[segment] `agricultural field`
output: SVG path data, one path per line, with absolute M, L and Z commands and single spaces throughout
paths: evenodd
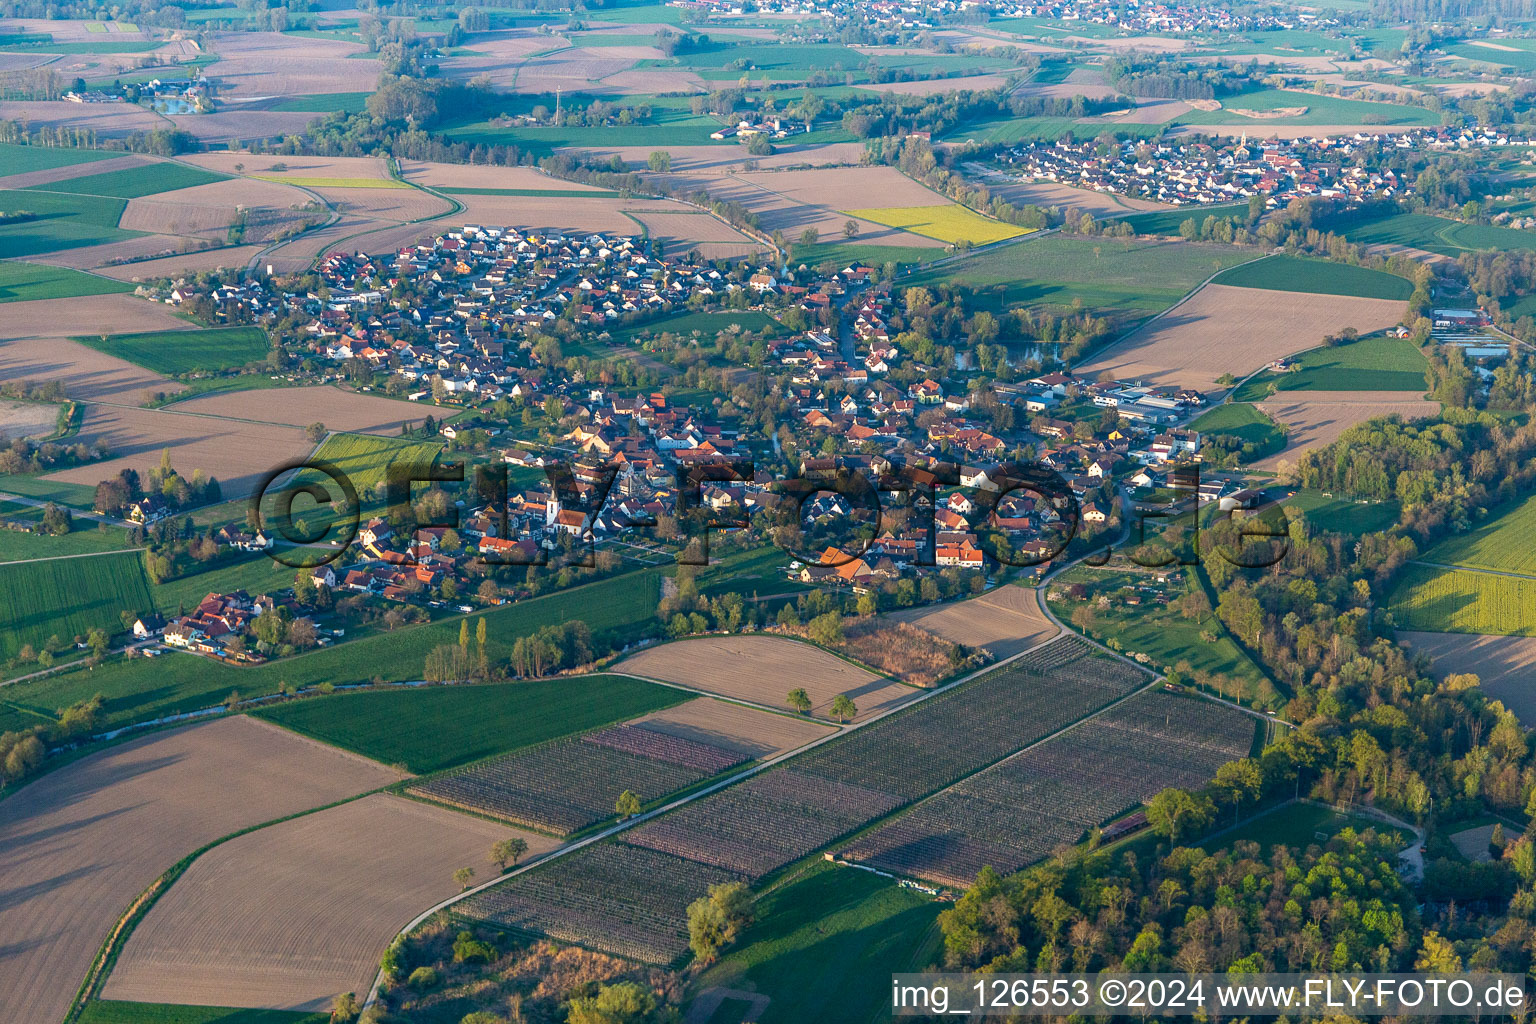
M 1213 279 L 1213 284 L 1282 291 L 1406 301 L 1413 292 L 1413 284 L 1408 279 L 1364 267 L 1278 254 L 1224 271 Z
M 119 155 L 98 150 L 20 145 L 9 143 L 0 143 L 0 177 L 5 177 L 39 171 L 46 171 L 104 160 L 116 159 Z
M 1254 743 L 1255 719 L 1241 712 L 1200 699 L 1146 692 L 967 779 L 859 839 L 841 852 L 843 857 L 884 870 L 964 888 L 985 865 L 1006 875 L 1049 856 L 1056 848 L 1075 844 L 1090 830 L 1131 809 L 1167 787 L 1199 788 L 1225 763 L 1248 755 Z
M 30 190 L 64 194 L 94 196 L 127 200 L 207 184 L 225 179 L 224 175 L 179 163 L 161 162 L 125 169 L 85 175 L 31 187 Z
M 46 403 L 0 399 L 0 443 L 6 443 L 19 438 L 41 439 L 54 434 L 62 406 Z
M 107 197 L 9 189 L 0 191 L 0 213 L 16 218 L 0 224 L 0 258 L 27 257 L 88 246 L 95 246 L 136 237 L 138 233 L 119 229 L 118 224 L 126 206 L 126 200 Z M 31 215 L 17 218 L 18 213 Z
M 711 697 L 700 697 L 632 720 L 630 725 L 735 752 L 745 759 L 764 760 L 797 748 L 832 733 L 834 727 L 796 716 L 764 712 L 748 706 Z
M 1256 463 L 1256 468 L 1276 468 L 1281 460 L 1292 460 L 1303 451 L 1332 443 L 1349 428 L 1378 417 L 1397 416 L 1406 421 L 1436 416 L 1441 411 L 1440 403 L 1404 392 L 1345 391 L 1341 392 L 1309 391 L 1305 392 L 1282 392 L 1258 405 L 1263 413 L 1290 428 L 1285 449 Z
M 103 939 L 125 908 L 170 866 L 206 844 L 232 832 L 370 791 L 398 780 L 399 774 L 241 716 L 151 734 L 98 752 L 45 775 L 6 796 L 0 843 L 8 852 L 0 866 L 0 887 L 12 895 L 0 909 L 0 928 L 9 939 L 0 952 L 0 998 L 15 1021 L 61 1020 Z
M 302 734 L 388 764 L 400 764 L 417 774 L 445 769 L 641 715 L 688 700 L 685 692 L 623 677 L 598 675 L 503 684 L 370 691 L 289 702 L 258 712 L 261 717 Z M 410 731 L 400 730 L 402 720 L 414 723 Z
M 152 398 L 158 392 L 177 392 L 182 386 L 120 359 L 104 355 L 80 344 L 57 336 L 47 337 L 46 331 L 78 330 L 81 322 L 90 323 L 89 310 L 94 307 L 102 323 L 132 321 L 133 315 L 145 310 L 156 316 L 143 318 L 142 326 L 163 326 L 181 323 L 168 317 L 160 318 L 157 308 L 127 296 L 112 295 L 68 302 L 75 311 L 72 324 L 44 324 L 49 315 L 58 318 L 64 309 L 63 299 L 18 303 L 7 307 L 7 314 L 18 309 L 23 315 L 8 325 L 13 331 L 39 335 L 35 337 L 17 336 L 0 345 L 0 378 L 19 380 L 60 380 L 68 395 L 78 400 L 137 405 Z
M 1293 368 L 1283 372 L 1265 370 L 1245 381 L 1233 394 L 1233 400 L 1243 402 L 1261 401 L 1268 397 L 1271 385 L 1278 391 L 1383 391 L 1422 392 L 1427 388 L 1426 373 L 1429 361 L 1410 340 L 1387 337 L 1367 337 L 1351 343 L 1314 349 L 1302 354 L 1292 362 Z
M 240 367 L 265 359 L 270 345 L 265 332 L 258 327 L 228 327 L 99 336 L 81 335 L 73 340 L 108 355 L 120 358 L 160 374 L 169 376 L 197 371 L 213 371 Z
M 250 832 L 203 853 L 155 904 L 124 947 L 102 992 L 106 999 L 230 1004 L 296 1010 L 327 1009 L 337 992 L 367 992 L 381 953 L 404 920 L 457 891 L 452 872 L 467 864 L 483 875 L 495 873 L 486 856 L 493 843 L 519 834 L 528 844 L 527 857 L 549 852 L 555 841 L 393 795 L 377 794 Z
M 987 650 L 996 658 L 1007 658 L 1055 635 L 1059 629 L 1040 612 L 1033 588 L 1021 586 L 1002 586 L 978 597 L 889 612 L 888 618 L 913 625 L 954 643 Z
M 209 1006 L 197 1006 L 96 1000 L 87 1004 L 77 1019 L 80 1024 L 330 1024 L 330 1012 L 295 1012 L 280 1010 L 262 1010 Z
M 1248 209 L 1246 202 L 1240 203 L 1209 205 L 1196 208 L 1182 207 L 1137 213 L 1115 218 L 1116 222 L 1128 224 L 1139 235 L 1177 236 L 1181 225 L 1192 217 L 1198 222 L 1211 215 L 1219 219 L 1233 217 L 1246 220 Z
M 1064 638 L 1028 656 L 720 791 L 699 799 L 624 834 L 624 843 L 597 845 L 475 897 L 464 911 L 478 917 L 656 963 L 669 962 L 683 951 L 681 931 L 686 903 L 705 888 L 696 883 L 691 894 L 672 892 L 673 878 L 713 871 L 717 878 L 759 879 L 855 831 L 911 801 L 943 788 L 1134 690 L 1148 677 L 1122 663 L 1100 658 L 1082 641 Z M 968 742 L 956 745 L 949 739 L 963 731 Z M 668 890 L 657 890 L 654 880 L 666 877 Z
M 1339 296 L 1310 296 L 1301 299 L 1297 293 L 1209 284 L 1154 321 L 1105 350 L 1076 371 L 1093 376 L 1107 372 L 1115 376 L 1210 391 L 1222 390 L 1217 380 L 1227 373 L 1240 378 L 1293 351 L 1308 341 L 1352 327 L 1364 334 L 1398 323 L 1406 308 L 1400 301 Z
M 1357 223 L 1345 223 L 1331 228 L 1353 242 L 1407 247 L 1454 258 L 1465 252 L 1483 250 L 1503 251 L 1536 248 L 1536 232 L 1490 225 L 1470 224 L 1428 214 L 1401 213 Z
M 418 422 L 430 413 L 419 405 L 333 386 L 278 386 L 267 377 L 257 377 L 263 387 L 196 395 L 174 402 L 174 411 L 307 427 L 320 417 L 329 430 L 352 433 L 398 435 L 403 424 Z M 253 378 L 239 378 L 241 383 L 251 383 Z
M 593 948 L 646 963 L 667 964 L 677 959 L 687 946 L 686 906 L 712 885 L 741 880 L 738 875 L 722 869 L 622 843 L 596 843 L 473 896 L 456 907 L 461 914 L 505 927 Z
M 90 672 L 71 672 L 8 686 L 5 699 L 25 713 L 52 719 L 57 710 L 101 692 L 108 696 L 104 725 L 117 727 L 221 704 L 232 690 L 248 697 L 276 693 L 282 682 L 299 689 L 329 683 L 339 686 L 365 684 L 376 678 L 389 682 L 419 680 L 426 656 L 437 646 L 458 642 L 459 620 L 451 620 L 375 634 L 259 666 L 236 667 L 181 653 L 155 659 L 113 660 Z M 635 573 L 488 610 L 488 657 L 508 659 L 515 639 L 579 617 L 591 627 L 596 645 L 603 648 L 651 634 L 660 589 L 655 574 Z M 373 756 L 429 770 L 504 751 L 513 746 L 553 737 L 542 720 L 531 721 L 527 737 L 503 740 L 488 726 L 458 725 L 468 730 L 463 749 L 447 748 L 434 736 L 399 735 L 397 719 L 363 717 L 354 738 L 350 712 L 343 708 L 300 712 L 285 704 L 279 710 L 294 715 L 293 726 L 304 729 L 311 720 L 318 737 L 337 744 L 368 743 Z M 593 727 L 648 710 L 637 706 L 610 717 L 572 725 L 561 731 Z M 454 698 L 420 697 L 427 707 L 435 700 L 448 701 L 450 718 L 457 713 Z M 357 695 L 329 697 L 324 702 L 357 699 Z M 573 698 L 593 713 L 594 703 Z M 442 693 L 436 688 L 407 693 Z
M 65 268 L 7 261 L 0 263 L 0 303 L 55 299 L 127 292 L 133 290 L 130 285 Z
M 1217 271 L 1251 258 L 1246 252 L 1227 245 L 1146 239 L 1075 238 L 1052 234 L 944 264 L 911 276 L 910 286 L 931 286 L 956 280 L 976 291 L 976 306 L 996 312 L 1020 305 L 1070 310 L 1078 299 L 1087 310 L 1139 319 L 1168 308 Z
M 983 216 L 956 204 L 942 206 L 890 207 L 847 210 L 849 215 L 951 244 L 984 245 L 1023 235 L 1028 231 Z
M 418 784 L 411 791 L 425 798 L 564 837 L 615 815 L 615 803 L 622 792 L 633 791 L 645 804 L 723 772 L 746 760 L 738 752 L 634 725 L 619 725 L 500 757 Z
M 911 699 L 918 691 L 879 676 L 809 644 L 775 636 L 741 635 L 686 639 L 649 648 L 627 658 L 616 666 L 619 671 L 783 710 L 787 691 L 797 686 L 806 688 L 812 702 L 812 715 L 826 719 L 834 697 L 845 693 L 856 703 L 861 718 Z
M 312 446 L 299 428 L 206 416 L 190 416 L 168 411 L 92 404 L 87 407 L 75 440 L 88 444 L 102 441 L 113 455 L 105 461 L 89 463 L 49 474 L 42 479 L 90 488 L 126 468 L 135 469 L 143 480 L 161 462 L 164 451 L 169 450 L 172 466 L 189 478 L 197 469 L 216 479 L 229 496 L 248 497 L 250 488 L 269 470 L 307 454 Z
M 441 444 L 359 434 L 338 433 L 329 436 L 314 454 L 315 459 L 330 462 L 348 476 L 360 496 L 377 491 L 382 495 L 392 467 L 412 470 L 418 477 L 431 467 L 441 452 Z
M 1390 597 L 1389 607 L 1396 627 L 1413 631 L 1520 636 L 1536 636 L 1536 579 L 1463 569 L 1446 569 L 1414 563 L 1402 573 Z
M 1536 665 L 1536 636 L 1470 635 L 1466 633 L 1421 632 L 1399 629 L 1395 638 L 1412 653 L 1426 655 L 1431 659 L 1433 676 L 1442 678 L 1451 673 L 1477 675 L 1481 689 L 1491 698 L 1500 701 L 1527 725 L 1536 721 L 1536 689 L 1531 686 L 1531 671 Z
M 1498 507 L 1492 515 L 1468 532 L 1448 537 L 1424 551 L 1419 558 L 1425 562 L 1536 577 L 1536 551 L 1531 548 L 1530 540 L 1536 527 L 1536 499 L 1526 499 Z
M 0 565 L 0 590 L 9 595 L 0 606 L 0 658 L 12 658 L 27 644 L 40 651 L 50 636 L 71 647 L 75 637 L 98 627 L 112 634 L 121 630 L 120 612 L 148 613 L 154 605 L 137 551 L 93 557 L 60 559 Z

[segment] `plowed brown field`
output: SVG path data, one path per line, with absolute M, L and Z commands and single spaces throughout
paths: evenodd
M 421 910 L 458 891 L 451 876 L 458 867 L 472 866 L 483 881 L 495 872 L 486 855 L 494 842 L 517 834 L 526 839 L 530 857 L 555 848 L 560 841 L 392 795 L 379 794 L 264 828 L 222 844 L 199 857 L 138 926 L 114 968 L 102 995 L 107 999 L 301 1010 L 326 1009 L 338 993 L 366 994 L 383 951 L 399 928 Z
M 1220 389 L 1216 380 L 1228 372 L 1240 378 L 1281 357 L 1318 345 L 1324 335 L 1352 326 L 1363 334 L 1398 323 L 1407 305 L 1400 301 L 1278 291 L 1210 284 L 1076 370 L 1091 377 L 1107 372 L 1120 379 L 1135 379 L 1208 391 Z
M 1294 463 L 1297 457 L 1306 450 L 1329 444 L 1354 425 L 1379 416 L 1397 415 L 1407 420 L 1439 415 L 1441 404 L 1407 392 L 1294 392 L 1281 392 L 1258 405 L 1271 418 L 1290 427 L 1286 448 L 1280 453 L 1255 463 L 1255 469 L 1274 469 L 1284 462 Z
M 986 649 L 999 658 L 1010 656 L 1035 645 L 1056 634 L 1059 630 L 1041 613 L 1034 590 L 1021 586 L 1003 586 L 978 597 L 889 613 L 890 618 L 909 623 L 952 642 Z
M 744 635 L 738 636 L 710 636 L 671 642 L 639 652 L 619 663 L 618 670 L 660 681 L 672 682 L 719 695 L 755 702 L 772 708 L 786 708 L 785 696 L 792 688 L 805 688 L 812 702 L 812 715 L 828 718 L 833 697 L 846 693 L 855 701 L 860 719 L 918 696 L 919 690 L 882 678 L 811 645 L 776 636 Z
M 712 697 L 702 697 L 634 720 L 629 724 L 733 750 L 754 759 L 767 759 L 796 748 L 830 733 L 831 727 L 802 718 L 774 714 Z
M 0 933 L 0 1005 L 8 1022 L 60 1021 L 99 946 L 121 914 L 165 869 L 208 842 L 238 830 L 384 786 L 400 778 L 396 772 L 246 717 L 235 717 L 160 733 L 112 747 L 42 777 L 0 802 Z

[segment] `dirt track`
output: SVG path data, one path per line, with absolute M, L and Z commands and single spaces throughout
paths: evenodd
M 555 848 L 559 841 L 397 796 L 379 794 L 243 835 L 202 855 L 155 906 L 126 945 L 103 993 L 106 999 L 300 1010 L 327 1009 L 336 995 L 350 990 L 362 998 L 372 981 L 379 957 L 398 928 L 416 912 L 458 891 L 451 876 L 458 867 L 472 866 L 482 881 L 495 873 L 486 856 L 494 841 L 521 834 L 533 855 Z
M 181 728 L 112 747 L 48 774 L 0 802 L 0 945 L 0 1002 L 6 1021 L 49 1022 L 60 1020 L 107 932 L 132 901 L 167 868 L 202 845 L 231 832 L 382 786 L 401 777 L 394 771 L 247 718 L 237 717 Z

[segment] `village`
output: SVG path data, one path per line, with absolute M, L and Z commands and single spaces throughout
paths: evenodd
M 1385 140 L 1364 130 L 1286 140 L 1250 140 L 1246 133 L 1236 140 L 1165 141 L 1161 142 L 1082 140 L 1035 141 L 1014 146 L 996 155 L 995 164 L 1023 178 L 1049 181 L 1097 191 L 1180 206 L 1206 205 L 1263 196 L 1267 209 L 1276 209 L 1295 199 L 1320 198 L 1359 202 L 1400 198 L 1411 193 L 1383 158 L 1394 153 L 1466 150 L 1529 145 L 1531 140 L 1496 127 L 1416 128 Z

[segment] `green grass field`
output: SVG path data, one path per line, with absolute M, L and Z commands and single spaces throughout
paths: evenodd
M 61 250 L 108 243 L 138 236 L 143 233 L 121 229 L 117 226 L 126 205 L 125 200 L 115 198 L 24 190 L 0 190 L 0 214 L 28 213 L 30 218 L 0 224 L 0 258 L 24 257 Z
M 95 150 L 0 143 L 0 177 L 116 158 L 121 154 Z
M 826 263 L 836 264 L 840 267 L 860 263 L 877 268 L 883 267 L 886 263 L 907 264 L 921 263 L 945 255 L 941 246 L 888 246 L 860 243 L 856 241 L 821 242 L 810 245 L 791 242 L 791 264 L 797 267 L 802 264 L 814 268 Z
M 124 549 L 128 547 L 128 533 L 120 527 L 108 526 L 104 530 L 89 521 L 78 520 L 69 534 L 58 537 L 35 533 L 25 533 L 10 529 L 0 529 L 0 562 L 25 561 Z M 17 508 L 0 499 L 0 519 L 29 522 L 36 522 L 42 510 L 30 507 Z
M 1248 215 L 1248 205 L 1244 202 L 1194 207 L 1185 207 L 1163 211 L 1151 211 L 1112 218 L 1117 223 L 1126 223 L 1140 235 L 1178 235 L 1181 224 L 1192 218 L 1201 223 L 1207 216 L 1214 216 L 1219 219 L 1233 217 L 1245 222 Z
M 1390 610 L 1398 628 L 1425 631 L 1536 636 L 1536 579 L 1422 565 L 1409 565 L 1402 574 L 1390 598 Z
M 51 715 L 58 709 L 99 692 L 106 694 L 106 724 L 115 727 L 213 706 L 235 690 L 248 697 L 276 692 L 282 681 L 299 688 L 329 682 L 337 685 L 365 683 L 377 677 L 389 682 L 414 680 L 422 677 L 425 656 L 436 646 L 457 643 L 460 627 L 458 618 L 371 635 L 260 666 L 234 667 L 180 652 L 153 659 L 113 660 L 90 672 L 74 672 L 5 687 L 4 698 L 27 712 Z M 659 600 L 659 576 L 650 572 L 633 573 L 479 613 L 488 623 L 487 655 L 495 661 L 510 657 L 512 642 L 541 628 L 579 619 L 589 624 L 599 649 L 648 636 L 655 628 L 654 610 Z M 0 730 L 11 728 L 0 714 Z M 472 619 L 469 630 L 473 637 L 477 625 Z
M 901 280 L 902 287 L 956 282 L 976 289 L 976 307 L 996 311 L 1021 304 L 1071 308 L 1078 298 L 1085 310 L 1140 314 L 1158 312 L 1176 302 L 1212 273 L 1252 257 L 1233 246 L 1145 239 L 1084 238 L 1048 235 L 989 251 L 972 258 L 948 262 Z
M 132 199 L 224 180 L 229 176 L 182 164 L 159 162 L 153 164 L 73 178 L 31 187 L 23 190 L 97 196 L 121 199 Z
M 1244 444 L 1253 444 L 1258 451 L 1253 458 L 1259 458 L 1283 446 L 1284 435 L 1278 424 L 1256 406 L 1244 403 L 1228 403 L 1211 408 L 1192 423 L 1191 428 L 1205 435 L 1234 437 Z
M 94 1001 L 87 1004 L 78 1020 L 78 1024 L 328 1024 L 331 1018 L 328 1012 L 304 1012 L 277 1010 L 246 1009 L 111 1001 Z
M 1536 53 L 1530 46 L 1531 40 L 1516 38 L 1503 38 L 1495 45 L 1509 49 L 1495 49 L 1478 45 L 1473 41 L 1462 41 L 1449 44 L 1445 47 L 1448 53 L 1476 62 L 1491 64 L 1510 69 L 1516 73 L 1528 75 L 1536 71 Z
M 1487 225 L 1469 224 L 1428 214 L 1399 213 L 1355 224 L 1345 224 L 1333 229 L 1351 241 L 1364 244 L 1402 245 L 1452 257 L 1468 251 L 1526 249 L 1536 248 L 1536 232 Z
M 745 988 L 771 997 L 760 1024 L 798 1024 L 810 1020 L 861 1022 L 889 1019 L 890 973 L 927 968 L 938 953 L 937 935 L 933 927 L 943 904 L 866 872 L 816 862 L 800 877 L 765 894 L 757 903 L 757 923 L 748 928 L 735 946 L 698 978 L 693 991 L 711 987 Z
M 364 111 L 369 93 L 336 93 L 332 94 L 315 94 L 285 97 L 273 103 L 268 109 L 277 111 L 308 112 L 320 114 L 333 112 L 358 113 Z
M 1387 337 L 1367 337 L 1347 345 L 1309 350 L 1296 360 L 1297 369 L 1284 372 L 1264 371 L 1247 380 L 1234 395 L 1234 401 L 1260 401 L 1267 397 L 1271 385 L 1281 391 L 1400 391 L 1422 394 L 1426 388 L 1427 359 L 1410 340 Z
M 442 444 L 362 434 L 336 433 L 327 438 L 315 454 L 315 458 L 330 461 L 350 478 L 360 496 L 386 483 L 391 465 L 430 467 L 442 450 Z
M 13 657 L 26 643 L 39 647 L 52 634 L 69 643 L 92 628 L 102 628 L 113 634 L 122 628 L 118 615 L 125 610 L 147 613 L 153 606 L 139 553 L 133 551 L 94 557 L 72 558 L 0 565 L 0 593 L 7 595 L 0 605 L 0 657 Z
M 210 371 L 234 368 L 264 359 L 270 347 L 266 334 L 261 328 L 250 326 L 101 336 L 80 336 L 72 339 L 101 352 L 118 357 L 165 375 L 175 375 L 196 371 Z
M 1220 273 L 1211 283 L 1269 290 L 1400 300 L 1407 300 L 1413 291 L 1413 284 L 1405 278 L 1364 267 L 1279 254 L 1245 264 Z
M 1307 92 L 1264 89 L 1221 98 L 1223 109 L 1213 111 L 1190 110 L 1176 118 L 1179 123 L 1192 125 L 1252 125 L 1252 134 L 1259 137 L 1269 125 L 1432 125 L 1438 123 L 1438 114 L 1422 107 L 1346 99 Z M 1300 115 L 1258 119 L 1235 113 L 1238 109 L 1268 111 L 1306 107 L 1306 113 Z
M 1449 537 L 1423 552 L 1421 556 L 1424 561 L 1526 575 L 1536 577 L 1536 549 L 1532 548 L 1530 540 L 1536 527 L 1536 499 L 1525 499 L 1497 509 L 1495 514 L 1466 534 Z
M 1344 814 L 1327 807 L 1301 803 L 1292 803 L 1275 808 L 1200 845 L 1208 852 L 1229 848 L 1239 841 L 1257 842 L 1263 850 L 1262 856 L 1266 858 L 1274 847 L 1284 845 L 1303 848 L 1313 843 L 1321 843 L 1349 827 L 1361 832 L 1371 827 L 1380 833 L 1390 831 L 1408 841 L 1408 834 L 1393 830 L 1379 821 L 1360 815 Z
M 1127 137 L 1145 138 L 1157 135 L 1165 127 L 1160 124 L 1141 124 L 1098 122 L 1085 121 L 1068 117 L 1000 117 L 968 121 L 958 125 L 945 136 L 946 141 L 962 143 L 972 141 L 979 143 L 1014 143 L 1025 140 L 1055 141 L 1069 134 L 1077 138 L 1093 138 L 1104 132 Z
M 777 321 L 764 312 L 752 310 L 732 311 L 687 312 L 617 329 L 612 332 L 613 343 L 626 344 L 643 335 L 659 336 L 664 333 L 687 336 L 696 331 L 712 340 L 717 333 L 734 325 L 740 326 L 743 331 L 758 332 L 768 329 L 771 333 L 781 329 Z
M 177 615 L 183 607 L 191 609 L 209 593 L 223 593 L 235 590 L 244 590 L 252 596 L 282 591 L 292 586 L 297 570 L 278 562 L 264 554 L 256 554 L 239 561 L 201 572 L 151 585 L 151 594 L 157 608 L 165 616 Z
M 1310 530 L 1337 533 L 1358 538 L 1368 533 L 1384 531 L 1399 521 L 1401 508 L 1397 501 L 1359 503 L 1343 498 L 1325 496 L 1321 491 L 1303 489 L 1280 499 L 1282 507 L 1294 508 L 1301 512 Z
M 66 268 L 7 261 L 0 263 L 0 303 L 93 295 L 132 292 L 134 285 Z
M 333 695 L 289 702 L 258 712 L 258 716 L 302 734 L 388 764 L 402 764 L 415 774 L 440 770 L 638 716 L 685 701 L 691 693 L 622 676 L 592 675 L 513 683 L 392 690 Z

